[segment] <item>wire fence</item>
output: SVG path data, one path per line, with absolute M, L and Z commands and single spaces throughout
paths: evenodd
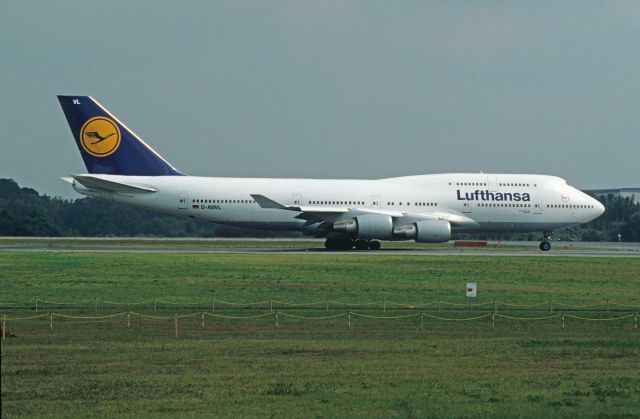
M 64 325 L 82 323 L 92 324 L 99 323 L 117 323 L 130 330 L 133 323 L 137 321 L 141 330 L 144 321 L 169 321 L 173 323 L 175 338 L 180 338 L 181 323 L 189 319 L 199 319 L 201 329 L 205 329 L 206 320 L 214 320 L 255 321 L 259 319 L 272 320 L 274 329 L 279 329 L 283 320 L 287 318 L 315 322 L 346 318 L 346 328 L 352 329 L 352 323 L 355 319 L 370 320 L 406 320 L 410 319 L 419 320 L 419 328 L 423 329 L 426 319 L 441 322 L 476 322 L 482 320 L 489 321 L 491 328 L 496 329 L 496 320 L 503 319 L 518 322 L 534 322 L 544 320 L 550 320 L 559 321 L 563 332 L 567 326 L 567 319 L 583 322 L 607 322 L 622 321 L 633 322 L 633 331 L 638 332 L 638 312 L 612 316 L 580 316 L 563 312 L 544 316 L 515 316 L 498 313 L 493 311 L 473 316 L 457 317 L 438 315 L 422 311 L 408 314 L 404 313 L 391 315 L 365 313 L 354 311 L 346 311 L 324 316 L 313 316 L 297 313 L 284 312 L 278 310 L 250 315 L 228 315 L 203 311 L 181 314 L 175 313 L 171 316 L 159 316 L 130 311 L 126 311 L 102 316 L 80 316 L 54 312 L 21 317 L 8 317 L 5 313 L 2 317 L 2 328 L 1 332 L 3 340 L 10 336 L 8 330 L 19 328 L 21 324 L 29 323 L 42 325 L 46 323 L 51 334 L 58 325 Z
M 222 309 L 254 309 L 285 310 L 302 308 L 328 311 L 332 309 L 384 310 L 435 310 L 439 311 L 454 310 L 490 310 L 495 312 L 506 311 L 547 311 L 551 313 L 563 311 L 600 311 L 613 312 L 640 311 L 640 302 L 634 304 L 605 300 L 584 304 L 574 304 L 552 299 L 535 303 L 516 303 L 497 299 L 480 302 L 469 301 L 465 302 L 452 302 L 441 299 L 423 302 L 408 303 L 385 299 L 365 302 L 341 301 L 328 298 L 307 302 L 299 302 L 270 299 L 255 301 L 231 301 L 214 298 L 187 300 L 173 300 L 166 298 L 153 297 L 148 299 L 133 301 L 114 301 L 100 298 L 59 301 L 37 298 L 13 302 L 0 302 L 0 311 L 33 310 L 37 313 L 55 310 L 75 310 L 82 309 L 97 312 L 103 310 L 113 310 L 125 308 L 141 308 L 157 310 L 194 308 L 211 310 L 211 312 Z

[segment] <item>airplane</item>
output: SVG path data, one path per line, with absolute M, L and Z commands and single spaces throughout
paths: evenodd
M 450 240 L 452 233 L 489 233 L 542 232 L 541 251 L 549 251 L 552 230 L 591 221 L 604 213 L 604 207 L 600 202 L 570 185 L 562 178 L 546 175 L 524 174 L 454 173 L 417 175 L 373 180 L 337 179 L 237 178 L 188 176 L 174 167 L 96 100 L 88 96 L 57 96 L 88 172 L 63 178 L 80 194 L 106 198 L 168 214 L 237 227 L 255 229 L 297 231 L 307 235 L 326 238 L 325 247 L 330 250 L 380 250 L 380 240 L 412 240 L 425 243 L 443 243 Z

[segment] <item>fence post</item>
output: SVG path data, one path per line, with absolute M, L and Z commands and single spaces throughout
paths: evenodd
M 387 298 L 383 299 L 383 312 L 386 313 L 386 299 Z
M 203 330 L 205 326 L 204 322 L 205 320 L 204 310 L 201 315 L 201 327 Z
M 276 323 L 275 321 L 276 329 L 280 328 L 279 327 L 279 321 L 278 312 L 275 313 L 275 317 Z
M 37 314 L 38 310 L 38 298 L 36 298 L 35 301 L 35 311 Z
M 177 340 L 179 336 L 178 320 L 178 317 L 176 312 L 174 315 L 175 329 L 175 336 Z
M 494 313 L 497 312 L 497 302 L 495 298 L 494 299 Z
M 566 329 L 565 328 L 565 315 L 566 314 L 562 313 L 562 330 Z
M 329 309 L 329 301 L 327 297 L 325 298 L 326 302 L 326 311 L 330 310 Z
M 606 309 L 608 313 L 610 311 L 609 300 L 607 297 L 606 304 Z
M 553 313 L 553 300 L 551 299 L 549 300 L 550 306 L 550 312 Z
M 211 302 L 212 304 L 212 312 L 215 312 L 215 298 L 212 298 Z
M 419 313 L 421 314 L 420 319 L 420 329 L 423 330 L 424 314 L 423 312 Z
M 348 315 L 348 328 L 351 329 L 351 313 L 349 310 Z
M 50 331 L 53 332 L 53 316 L 52 312 L 49 312 L 50 322 Z
M 2 334 L 2 339 L 3 341 L 6 337 L 6 314 L 4 314 L 3 317 Z
M 492 314 L 492 328 L 495 329 L 495 313 L 496 315 L 495 310 Z
M 636 312 L 634 317 L 635 321 L 635 329 L 637 333 L 638 330 L 638 315 Z
M 271 298 L 270 303 L 270 312 L 273 313 L 273 301 Z
M 130 313 L 128 310 L 127 315 L 127 328 L 130 328 Z

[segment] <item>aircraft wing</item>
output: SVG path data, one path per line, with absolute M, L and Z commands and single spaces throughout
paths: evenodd
M 90 175 L 72 175 L 71 177 L 73 180 L 89 190 L 113 192 L 112 193 L 128 195 L 133 194 L 144 194 L 157 192 L 157 190 L 148 186 L 130 184 L 126 183 L 102 179 L 98 177 Z M 66 181 L 70 181 L 70 178 L 62 178 Z
M 331 223 L 340 220 L 367 214 L 379 214 L 391 216 L 395 219 L 402 219 L 406 220 L 407 224 L 423 220 L 445 220 L 450 222 L 452 226 L 470 226 L 477 225 L 476 221 L 469 217 L 456 211 L 448 209 L 442 209 L 423 212 L 413 212 L 363 208 L 339 207 L 305 206 L 286 206 L 262 195 L 256 194 L 251 195 L 261 208 L 278 209 L 300 212 L 296 218 L 307 220 L 307 224 L 320 223 L 327 222 Z

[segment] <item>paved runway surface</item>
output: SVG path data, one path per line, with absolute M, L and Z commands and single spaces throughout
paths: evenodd
M 383 242 L 381 251 L 328 251 L 324 249 L 322 240 L 313 241 L 309 240 L 299 241 L 289 239 L 261 240 L 252 239 L 212 240 L 187 240 L 183 241 L 168 239 L 134 239 L 136 244 L 130 244 L 121 239 L 88 239 L 84 245 L 83 240 L 72 239 L 73 243 L 68 243 L 63 239 L 53 239 L 48 243 L 40 243 L 47 239 L 39 239 L 39 243 L 33 243 L 27 239 L 6 243 L 0 240 L 0 251 L 38 251 L 61 252 L 114 252 L 165 253 L 202 253 L 223 254 L 227 253 L 244 254 L 311 254 L 322 255 L 333 254 L 395 256 L 401 255 L 424 256 L 526 256 L 551 257 L 640 257 L 640 243 L 597 243 L 575 242 L 554 242 L 551 252 L 538 251 L 536 242 L 501 242 L 498 247 L 473 248 L 448 245 L 429 247 L 425 248 L 418 245 L 413 249 L 411 244 L 403 243 Z M 489 242 L 493 246 L 497 244 Z

